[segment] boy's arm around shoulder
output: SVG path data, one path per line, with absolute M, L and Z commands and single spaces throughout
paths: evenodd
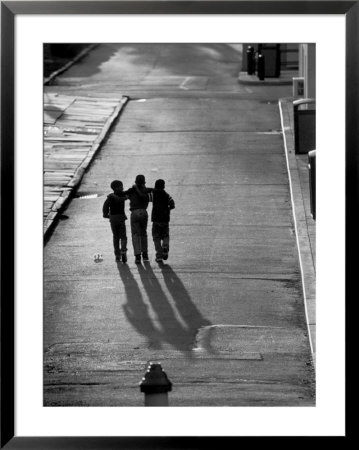
M 147 193 L 143 193 L 138 187 L 135 183 L 132 188 L 139 196 L 143 197 L 147 197 Z
M 133 192 L 133 188 L 132 187 L 128 189 L 127 190 L 122 192 L 122 195 L 126 198 L 123 200 L 127 200 L 129 199 L 132 192 Z
M 153 199 L 152 194 L 153 188 L 146 188 L 146 192 L 142 192 L 135 183 L 133 186 L 133 189 L 137 192 L 140 197 L 145 198 L 150 201 L 154 200 Z

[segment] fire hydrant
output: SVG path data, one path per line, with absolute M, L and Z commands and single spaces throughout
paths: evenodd
M 172 384 L 169 380 L 166 374 L 163 370 L 160 363 L 156 363 L 150 362 L 147 371 L 145 375 L 140 383 L 140 389 L 145 395 L 145 406 L 168 406 L 168 392 L 172 390 Z

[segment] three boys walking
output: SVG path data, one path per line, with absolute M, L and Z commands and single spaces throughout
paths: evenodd
M 169 246 L 169 232 L 170 210 L 175 208 L 175 204 L 172 198 L 165 190 L 165 184 L 164 180 L 160 179 L 156 181 L 154 188 L 147 188 L 144 175 L 137 175 L 134 186 L 124 192 L 122 182 L 118 180 L 114 180 L 110 185 L 114 192 L 109 194 L 103 205 L 103 218 L 110 218 L 110 223 L 113 236 L 113 244 L 116 261 L 127 262 L 127 239 L 125 222 L 127 219 L 125 212 L 125 201 L 129 198 L 131 215 L 130 217 L 132 240 L 136 264 L 141 264 L 141 255 L 143 261 L 149 261 L 148 254 L 148 246 L 147 231 L 148 217 L 147 208 L 150 201 L 153 204 L 151 217 L 152 225 L 152 235 L 156 252 L 156 262 L 161 262 L 168 258 Z

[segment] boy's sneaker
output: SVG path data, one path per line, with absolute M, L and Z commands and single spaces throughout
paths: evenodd
M 149 261 L 148 253 L 147 252 L 143 252 L 142 255 L 143 261 Z
M 123 263 L 127 263 L 127 256 L 126 252 L 122 252 L 122 254 L 121 258 Z
M 168 252 L 169 252 L 168 248 L 163 248 L 162 252 L 163 258 L 163 260 L 167 260 L 168 258 Z
M 141 264 L 141 255 L 139 254 L 137 255 L 135 255 L 135 263 L 137 264 Z
M 116 255 L 115 257 L 115 261 L 118 262 L 120 261 L 120 255 Z
M 164 260 L 160 257 L 156 257 L 155 260 L 155 261 L 159 263 L 163 261 Z

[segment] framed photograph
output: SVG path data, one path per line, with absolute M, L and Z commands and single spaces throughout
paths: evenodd
M 5 1 L 1 3 L 1 448 L 201 448 L 219 440 L 249 437 L 346 436 L 345 359 L 345 301 L 355 276 L 350 253 L 357 245 L 357 224 L 351 212 L 358 201 L 358 92 L 359 2 L 225 1 L 141 1 L 21 2 Z

